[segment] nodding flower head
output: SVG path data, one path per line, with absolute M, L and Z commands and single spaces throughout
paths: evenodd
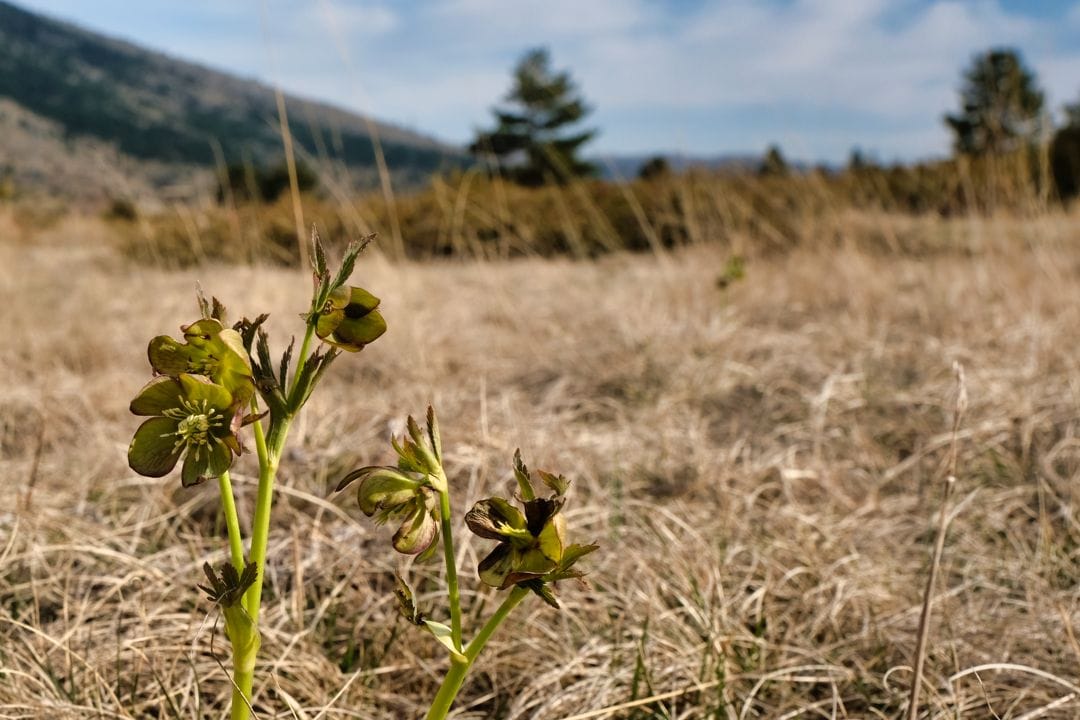
M 400 525 L 393 537 L 393 547 L 402 554 L 419 555 L 422 560 L 434 555 L 439 537 L 439 499 L 437 493 L 421 474 L 386 466 L 371 466 L 352 471 L 339 483 L 337 490 L 342 490 L 356 480 L 360 481 L 357 491 L 357 500 L 362 512 L 380 523 L 400 520 Z
M 323 308 L 319 311 L 316 321 L 316 333 L 318 337 L 329 344 L 347 351 L 357 352 L 384 334 L 387 328 L 386 321 L 377 309 L 380 303 L 380 299 L 360 287 L 343 286 L 332 291 Z
M 130 409 L 136 415 L 149 417 L 137 430 L 129 446 L 128 457 L 130 467 L 139 474 L 150 477 L 163 477 L 171 471 L 183 456 L 182 481 L 184 486 L 194 485 L 212 477 L 217 477 L 229 469 L 241 449 L 236 433 L 242 419 L 236 412 L 232 394 L 226 388 L 194 375 L 182 373 L 177 377 L 160 376 L 148 383 L 131 402 Z
M 239 405 L 246 405 L 254 393 L 251 363 L 239 332 L 225 327 L 216 318 L 205 318 L 194 323 L 181 327 L 185 342 L 180 342 L 169 336 L 157 336 L 149 343 L 148 354 L 151 365 L 156 373 L 176 378 L 181 374 L 200 375 L 227 389 Z
M 466 515 L 466 523 L 472 532 L 480 537 L 499 541 L 498 545 L 478 564 L 478 575 L 484 583 L 502 590 L 516 584 L 533 590 L 553 606 L 559 607 L 546 584 L 569 578 L 580 578 L 583 574 L 570 568 L 581 557 L 598 548 L 594 545 L 567 545 L 566 521 L 562 511 L 569 482 L 559 476 L 538 470 L 542 482 L 554 492 L 547 498 L 536 497 L 528 468 L 522 463 L 519 451 L 514 457 L 515 469 L 523 512 L 502 497 L 491 497 L 477 502 Z
M 429 406 L 424 430 L 410 415 L 407 422 L 408 436 L 391 442 L 398 456 L 398 466 L 369 466 L 352 471 L 336 486 L 339 492 L 358 479 L 357 497 L 361 512 L 381 523 L 400 519 L 401 523 L 393 538 L 393 547 L 402 554 L 419 554 L 419 560 L 426 560 L 435 554 L 440 534 L 440 493 L 446 492 L 446 479 L 442 464 L 442 446 L 438 422 L 433 409 Z

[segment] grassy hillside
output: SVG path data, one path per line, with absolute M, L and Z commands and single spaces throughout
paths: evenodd
M 177 168 L 212 167 L 216 160 L 214 143 L 218 144 L 225 162 L 271 163 L 282 155 L 273 90 L 263 85 L 175 59 L 25 11 L 0 0 L 0 96 L 17 105 L 32 117 L 58 126 L 63 134 L 60 141 L 78 149 L 78 141 L 91 140 L 113 146 L 118 153 L 137 162 Z M 348 168 L 361 173 L 374 167 L 373 145 L 363 118 L 323 104 L 288 98 L 296 141 L 314 156 L 320 146 Z M 403 177 L 418 178 L 461 158 L 458 152 L 431 139 L 384 123 L 377 124 L 388 164 Z M 14 151 L 10 133 L 0 133 L 0 166 Z M 67 161 L 78 162 L 84 158 L 78 154 Z

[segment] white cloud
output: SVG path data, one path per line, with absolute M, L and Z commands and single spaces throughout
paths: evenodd
M 943 152 L 949 144 L 940 116 L 954 107 L 962 70 L 976 53 L 1000 45 L 1018 46 L 1037 73 L 1055 108 L 1080 96 L 1080 2 L 1045 20 L 1004 9 L 1000 0 L 707 0 L 689 8 L 654 0 L 417 0 L 408 4 L 386 0 L 265 0 L 266 32 L 261 31 L 259 4 L 193 0 L 180 6 L 164 0 L 146 0 L 136 7 L 120 0 L 99 0 L 94 12 L 121 27 L 126 16 L 141 18 L 123 35 L 245 74 L 280 81 L 287 89 L 411 124 L 456 141 L 466 141 L 474 127 L 489 124 L 489 109 L 508 89 L 513 61 L 530 46 L 549 46 L 556 67 L 568 68 L 597 112 L 594 120 L 614 143 L 603 149 L 641 150 L 678 136 L 689 151 L 758 150 L 765 134 L 805 148 L 808 156 L 842 159 L 847 146 L 877 147 L 885 157 Z M 76 0 L 24 0 L 63 13 L 89 12 Z M 175 18 L 173 25 L 147 22 L 153 14 Z M 670 123 L 657 138 L 660 118 Z

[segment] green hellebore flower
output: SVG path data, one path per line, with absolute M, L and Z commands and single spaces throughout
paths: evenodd
M 371 466 L 352 471 L 338 484 L 337 491 L 342 490 L 357 479 L 361 480 L 356 493 L 361 511 L 381 524 L 393 520 L 402 520 L 393 537 L 393 547 L 400 553 L 420 556 L 419 560 L 425 560 L 435 552 L 439 535 L 439 507 L 437 494 L 429 485 L 423 475 L 403 471 L 395 467 Z
M 255 391 L 250 360 L 239 331 L 224 327 L 218 319 L 206 318 L 180 328 L 185 335 L 183 343 L 164 335 L 153 338 L 149 343 L 148 354 L 151 365 L 156 373 L 173 377 L 185 374 L 206 376 L 229 391 L 238 405 L 245 406 L 249 402 Z
M 480 563 L 478 570 L 479 578 L 488 585 L 503 589 L 522 582 L 542 578 L 559 567 L 565 547 L 566 523 L 561 511 L 564 501 L 561 497 L 531 499 L 524 502 L 524 513 L 499 496 L 478 501 L 466 515 L 466 523 L 472 532 L 480 537 L 501 541 Z
M 569 482 L 562 477 L 538 470 L 541 481 L 553 492 L 549 498 L 537 498 L 530 473 L 517 450 L 514 457 L 514 473 L 518 484 L 524 513 L 502 497 L 492 497 L 479 501 L 466 515 L 466 522 L 471 531 L 483 538 L 498 540 L 499 544 L 478 564 L 478 575 L 485 584 L 502 589 L 517 585 L 531 590 L 558 610 L 559 605 L 549 585 L 562 580 L 583 578 L 583 573 L 572 568 L 577 561 L 599 548 L 595 545 L 566 544 L 566 522 L 562 511 Z
M 183 456 L 182 483 L 185 487 L 197 484 L 208 478 L 219 476 L 230 468 L 234 458 L 242 450 L 235 433 L 243 417 L 234 412 L 235 406 L 233 396 L 226 388 L 194 375 L 182 373 L 177 377 L 159 376 L 143 387 L 131 403 L 130 411 L 137 416 L 150 416 L 136 431 L 129 447 L 128 458 L 130 467 L 139 474 L 150 477 L 162 477 L 172 471 L 179 459 Z
M 385 320 L 377 309 L 381 300 L 360 287 L 342 286 L 332 292 L 323 308 L 318 314 L 316 321 L 316 333 L 318 337 L 329 344 L 344 350 L 355 352 L 359 351 L 385 333 L 387 326 Z

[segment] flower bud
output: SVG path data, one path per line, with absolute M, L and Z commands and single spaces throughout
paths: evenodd
M 381 300 L 360 287 L 342 286 L 331 293 L 316 321 L 316 335 L 326 342 L 347 351 L 356 352 L 382 335 L 387 329 L 385 320 L 377 310 Z

